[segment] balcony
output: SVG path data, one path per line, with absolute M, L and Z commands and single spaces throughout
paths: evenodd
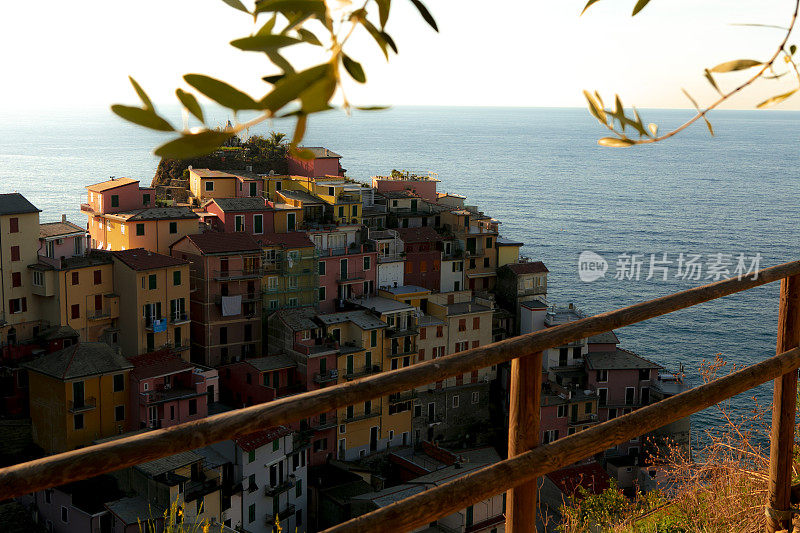
M 582 417 L 570 417 L 568 422 L 569 426 L 578 426 L 590 424 L 598 423 L 598 416 L 595 414 L 589 414 Z
M 257 302 L 261 301 L 261 297 L 262 293 L 266 293 L 266 290 L 257 290 L 257 291 L 241 293 L 240 295 L 243 303 L 250 302 Z M 223 295 L 217 294 L 213 298 L 214 303 L 221 306 Z M 224 295 L 225 296 L 236 296 L 237 294 Z M 270 292 L 280 292 L 276 289 Z
M 73 413 L 77 413 L 92 410 L 96 408 L 96 397 L 89 397 L 79 402 L 71 401 L 68 402 L 68 406 L 69 412 Z
M 260 267 L 256 267 L 254 268 L 243 269 L 215 270 L 213 272 L 213 278 L 218 281 L 223 280 L 232 280 L 239 279 L 260 278 L 265 274 L 264 268 Z
M 219 490 L 220 484 L 218 479 L 207 479 L 203 480 L 192 480 L 185 483 L 184 496 L 186 501 L 192 501 Z
M 269 497 L 275 497 L 284 492 L 294 487 L 296 483 L 294 477 L 295 476 L 289 476 L 289 478 L 281 482 L 274 486 L 269 485 L 265 485 L 264 490 L 264 494 Z
M 338 417 L 335 415 L 327 415 L 324 420 L 318 418 L 317 422 L 313 422 L 309 424 L 311 428 L 318 431 L 332 428 L 338 426 Z
M 354 368 L 352 372 L 346 372 L 344 377 L 348 380 L 356 379 L 362 377 L 373 374 L 381 372 L 381 366 L 377 364 L 370 365 L 366 365 L 358 368 Z
M 338 369 L 332 369 L 327 372 L 323 373 L 314 373 L 313 380 L 315 383 L 322 384 L 338 380 Z
M 372 418 L 377 417 L 381 414 L 379 410 L 375 411 L 368 413 L 353 414 L 353 416 L 349 417 L 346 415 L 342 418 L 341 423 L 348 423 L 355 422 Z
M 95 214 L 95 211 L 91 204 L 87 203 L 81 203 L 80 206 L 80 210 L 85 213 Z
M 189 313 L 181 312 L 179 313 L 175 313 L 170 315 L 169 319 L 169 323 L 173 325 L 178 325 L 190 322 Z
M 290 517 L 295 515 L 295 505 L 291 504 L 284 510 L 279 512 L 277 516 L 279 522 L 285 520 Z M 266 514 L 265 519 L 265 524 L 270 527 L 275 526 L 276 516 L 272 514 Z
M 365 280 L 365 274 L 363 271 L 358 273 L 352 272 L 340 273 L 337 277 L 337 281 L 340 283 L 349 283 L 354 282 L 361 281 Z
M 417 328 L 412 327 L 408 328 L 409 327 L 403 328 L 392 327 L 385 330 L 385 338 L 394 338 L 406 336 L 416 335 L 419 333 Z
M 411 390 L 409 391 L 405 391 L 403 392 L 390 394 L 388 399 L 390 404 L 399 403 L 411 400 L 417 397 L 417 393 L 416 390 Z
M 398 347 L 398 349 L 391 352 L 388 357 L 394 358 L 407 356 L 416 354 L 418 353 L 415 347 L 412 346 L 409 350 L 403 350 Z
M 91 309 L 87 311 L 87 320 L 102 320 L 107 318 L 111 318 L 111 313 L 110 308 L 106 308 L 96 309 Z
M 174 388 L 149 391 L 140 393 L 140 403 L 145 404 L 159 403 L 197 397 L 206 396 L 206 392 L 199 392 L 195 389 L 183 387 L 184 388 Z
M 339 348 L 339 342 L 324 340 L 321 338 L 313 339 L 313 344 L 308 344 L 294 343 L 293 349 L 298 352 L 305 355 L 314 355 L 333 351 Z

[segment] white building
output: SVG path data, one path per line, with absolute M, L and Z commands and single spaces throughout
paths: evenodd
M 399 237 L 397 231 L 389 230 L 377 231 L 369 229 L 369 240 L 373 243 L 378 254 L 377 283 L 377 288 L 385 288 L 396 287 L 404 285 L 404 246 L 403 242 Z
M 307 519 L 307 472 L 308 458 L 307 447 L 298 446 L 292 430 L 282 425 L 232 440 L 210 445 L 213 449 L 233 463 L 233 477 L 241 482 L 241 491 L 231 495 L 231 506 L 225 524 L 231 527 L 253 533 L 272 533 L 277 517 L 283 531 L 302 533 L 306 531 Z

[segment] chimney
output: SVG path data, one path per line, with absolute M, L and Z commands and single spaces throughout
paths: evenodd
M 67 220 L 66 214 L 62 214 L 62 217 L 61 222 L 66 224 Z

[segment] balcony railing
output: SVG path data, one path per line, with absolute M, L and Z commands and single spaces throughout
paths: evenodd
M 344 415 L 341 420 L 342 423 L 348 423 L 355 422 L 372 418 L 382 415 L 379 409 L 378 410 L 374 410 L 367 413 L 355 413 L 351 416 Z
M 83 401 L 79 402 L 71 401 L 68 402 L 68 408 L 69 412 L 73 413 L 77 413 L 92 410 L 96 408 L 96 397 L 86 397 Z
M 294 515 L 296 511 L 295 505 L 292 504 L 282 511 L 278 512 L 278 521 L 281 522 Z M 275 515 L 267 513 L 265 517 L 265 524 L 268 526 L 275 526 Z
M 413 390 L 390 394 L 388 399 L 391 404 L 395 403 L 399 403 L 411 400 L 417 397 L 417 391 Z
M 315 373 L 313 377 L 313 382 L 320 384 L 338 380 L 338 369 L 333 369 L 323 373 Z
M 290 489 L 295 486 L 296 482 L 292 475 L 290 477 L 274 486 L 268 485 L 264 485 L 264 494 L 270 497 L 274 497 Z
M 349 380 L 358 378 L 377 373 L 381 372 L 381 365 L 377 364 L 373 364 L 371 365 L 366 365 L 358 368 L 354 368 L 352 372 L 346 372 L 344 377 Z
M 512 495 L 505 531 L 512 533 L 527 531 L 536 520 L 537 478 L 698 412 L 773 379 L 777 380 L 774 395 L 769 481 L 768 532 L 791 528 L 790 494 L 797 379 L 800 355 L 796 318 L 800 313 L 800 260 L 758 271 L 757 276 L 724 280 L 498 342 L 352 382 L 316 390 L 299 396 L 247 407 L 246 416 L 237 411 L 50 456 L 0 469 L 0 486 L 5 500 L 223 441 L 232 435 L 247 434 L 277 425 L 289 424 L 312 416 L 505 362 L 511 361 L 511 402 L 511 421 L 508 458 L 453 481 L 442 484 L 329 529 L 329 533 L 390 530 L 402 532 L 415 529 L 508 490 Z M 541 380 L 541 351 L 780 280 L 781 284 L 777 354 L 725 376 L 543 446 L 537 446 L 539 420 L 538 396 L 523 384 Z
M 316 422 L 313 422 L 308 425 L 315 430 L 321 430 L 328 429 L 334 427 L 338 425 L 338 417 L 335 415 L 327 415 L 324 420 L 323 420 L 318 417 Z
M 260 267 L 252 267 L 254 268 L 240 269 L 218 270 L 213 270 L 213 278 L 216 280 L 226 280 L 239 279 L 258 278 L 263 276 L 265 272 L 264 268 Z
M 87 318 L 90 320 L 100 320 L 111 317 L 111 313 L 110 308 L 106 307 L 101 309 L 92 309 L 87 312 Z
M 189 313 L 183 312 L 179 313 L 170 314 L 169 319 L 169 323 L 174 325 L 178 325 L 186 323 L 190 321 Z

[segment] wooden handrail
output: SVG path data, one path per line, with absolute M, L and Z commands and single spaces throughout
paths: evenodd
M 0 469 L 0 500 L 15 497 L 46 488 L 94 476 L 257 431 L 266 427 L 294 422 L 317 414 L 434 382 L 513 359 L 521 354 L 530 354 L 732 294 L 791 276 L 800 274 L 800 260 L 761 270 L 756 279 L 729 279 L 690 289 L 624 308 L 432 360 L 423 362 L 401 369 L 310 392 L 304 393 L 174 426 L 71 451 Z M 509 459 L 517 464 L 524 464 L 529 454 L 564 447 L 559 441 L 553 445 Z M 495 494 L 517 485 L 508 484 L 499 488 Z M 430 517 L 442 515 L 433 512 Z M 468 501 L 462 497 L 460 503 Z
M 345 533 L 383 531 L 390 525 L 392 531 L 408 531 L 429 523 L 437 518 L 449 515 L 471 504 L 491 497 L 550 472 L 557 470 L 620 443 L 676 421 L 768 381 L 779 377 L 800 367 L 800 348 L 795 348 L 726 376 L 589 428 L 551 443 L 494 464 L 442 485 L 427 490 L 405 499 L 328 529 L 322 533 Z

